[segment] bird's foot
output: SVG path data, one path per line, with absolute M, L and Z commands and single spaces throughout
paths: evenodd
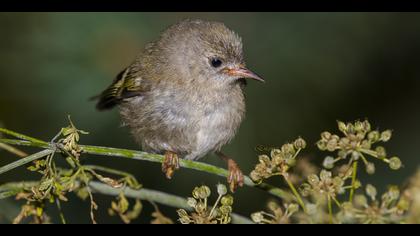
M 229 174 L 227 178 L 227 183 L 228 181 L 231 192 L 235 192 L 238 186 L 241 187 L 243 186 L 244 182 L 244 176 L 237 163 L 232 159 L 228 159 L 227 162 L 228 166 Z
M 219 157 L 227 162 L 229 174 L 227 178 L 227 181 L 229 185 L 231 192 L 233 192 L 239 187 L 237 186 L 242 187 L 244 183 L 244 176 L 238 165 L 234 160 L 223 154 L 221 151 L 215 153 L 219 156 Z
M 171 179 L 175 171 L 175 170 L 179 169 L 179 159 L 177 154 L 173 152 L 169 151 L 166 151 L 164 156 L 165 156 L 164 160 L 162 164 L 162 170 L 165 174 L 166 178 Z

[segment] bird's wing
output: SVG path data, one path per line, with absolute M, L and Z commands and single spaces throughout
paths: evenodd
M 96 106 L 98 110 L 103 110 L 110 109 L 122 102 L 125 99 L 134 97 L 139 96 L 146 90 L 145 85 L 141 83 L 142 79 L 136 75 L 136 71 L 132 67 L 128 67 L 117 75 L 113 83 L 104 91 L 98 96 L 99 100 Z

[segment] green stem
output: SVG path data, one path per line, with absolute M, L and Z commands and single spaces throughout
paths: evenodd
M 1 185 L 0 186 L 0 200 L 8 198 L 14 196 L 18 193 L 22 191 L 23 189 L 27 189 L 37 185 L 40 182 L 34 181 L 28 181 L 26 182 L 21 182 L 9 183 Z
M 300 195 L 296 189 L 293 184 L 290 180 L 286 175 L 282 175 L 287 183 L 289 187 L 293 193 L 300 206 L 301 206 L 305 213 L 306 211 L 307 213 L 306 207 Z
M 341 203 L 336 199 L 338 198 L 333 197 L 332 198 L 338 207 L 341 208 Z
M 2 167 L 0 167 L 0 174 L 6 173 L 7 172 L 11 170 L 26 164 L 33 161 L 44 157 L 52 153 L 54 153 L 54 151 L 49 149 L 45 149 L 47 150 L 44 150 L 26 157 L 18 160 Z
M 0 128 L 0 132 L 17 138 L 29 141 L 33 143 L 43 144 L 47 144 L 47 143 L 41 140 L 25 135 L 3 128 Z
M 359 153 L 362 160 L 365 165 L 368 165 L 368 162 L 366 158 L 363 154 L 364 153 L 359 152 L 361 153 Z
M 353 200 L 353 198 L 356 187 L 356 185 L 355 187 L 357 179 L 356 176 L 357 178 L 358 161 L 354 161 L 352 167 L 353 168 L 352 173 L 352 180 L 350 193 L 349 200 L 351 203 Z
M 328 208 L 329 214 L 330 224 L 334 223 L 333 222 L 333 218 L 332 205 L 331 197 L 329 196 L 327 196 Z
M 93 155 L 104 156 L 118 157 L 131 159 L 136 160 L 155 162 L 159 163 L 163 162 L 164 158 L 162 155 L 146 153 L 146 152 L 115 148 L 83 145 L 79 145 L 83 150 L 84 153 Z M 228 170 L 208 164 L 200 162 L 182 159 L 181 159 L 179 164 L 183 167 L 188 169 L 192 169 L 224 177 L 227 177 L 229 173 Z M 264 183 L 260 184 L 255 184 L 248 176 L 244 176 L 244 183 L 246 186 L 253 187 L 263 190 L 275 196 L 285 200 L 289 200 L 293 198 L 289 193 L 280 189 Z M 30 147 L 47 148 L 59 152 L 61 151 L 57 149 L 50 144 L 45 142 L 34 142 L 22 140 L 8 139 L 0 139 L 0 143 L 6 143 L 11 145 L 32 146 Z

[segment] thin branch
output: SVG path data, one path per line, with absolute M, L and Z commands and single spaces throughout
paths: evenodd
M 358 165 L 358 161 L 354 161 L 352 167 L 353 168 L 352 171 L 352 180 L 350 193 L 349 198 L 349 202 L 352 202 L 353 200 L 354 193 L 356 189 L 357 173 Z
M 2 143 L 0 143 L 0 149 L 3 149 L 7 151 L 20 157 L 25 157 L 29 155 L 24 152 L 8 144 Z
M 123 191 L 126 197 L 150 201 L 162 204 L 168 206 L 176 208 L 182 208 L 188 210 L 193 210 L 187 203 L 187 199 L 174 195 L 154 190 L 148 189 L 143 188 L 139 190 L 135 190 L 128 188 L 124 188 Z M 28 182 L 10 183 L 0 186 L 0 196 L 7 193 L 8 197 L 14 196 L 18 192 L 25 188 L 27 188 L 38 184 L 37 182 L 32 181 Z M 94 181 L 89 183 L 89 186 L 93 192 L 113 196 L 118 196 L 121 192 L 122 189 L 118 189 L 102 183 Z M 233 213 L 232 216 L 232 222 L 236 224 L 254 224 L 251 220 L 243 216 Z M 1 200 L 7 197 L 0 197 Z
M 38 139 L 21 134 L 4 128 L 0 128 L 0 132 L 17 138 L 29 141 L 33 143 L 45 144 L 47 143 L 43 141 Z
M 49 149 L 45 149 L 45 150 L 39 152 L 26 157 L 18 160 L 2 167 L 0 167 L 0 174 L 6 173 L 7 172 L 11 170 L 26 164 L 33 161 L 44 157 L 50 154 L 54 153 L 54 150 Z
M 185 209 L 192 210 L 192 208 L 188 206 L 186 199 L 178 196 L 159 191 L 147 189 L 143 188 L 139 190 L 134 190 L 129 188 L 125 188 L 124 191 L 125 196 L 132 198 L 138 198 L 144 200 L 152 201 L 158 203 L 176 208 L 181 208 Z M 90 185 L 93 191 L 104 194 L 108 195 L 117 196 L 121 190 L 113 188 L 105 184 L 97 182 L 91 182 Z M 238 224 L 254 224 L 251 220 L 243 216 L 233 213 L 232 218 L 233 223 Z
M 163 162 L 164 158 L 162 155 L 148 153 L 146 152 L 123 149 L 106 147 L 82 145 L 79 145 L 83 150 L 84 153 L 93 155 L 119 157 L 137 160 L 155 162 L 159 163 Z M 182 159 L 180 161 L 180 166 L 188 169 L 192 169 L 224 177 L 227 177 L 229 173 L 228 170 L 208 164 L 200 162 Z M 289 193 L 280 189 L 264 183 L 260 184 L 256 184 L 247 176 L 245 176 L 244 183 L 246 186 L 259 188 L 275 196 L 285 200 L 290 200 L 294 197 Z M 39 142 L 35 142 L 22 140 L 10 139 L 0 139 L 0 143 L 6 143 L 12 145 L 31 146 L 33 147 L 46 148 L 54 151 L 61 152 L 52 145 L 43 141 Z M 0 128 L 0 132 L 2 131 Z
M 24 189 L 30 188 L 40 183 L 36 181 L 27 181 L 25 182 L 16 182 L 8 183 L 1 185 L 0 186 L 0 200 L 8 198 L 14 196 L 18 193 L 22 191 Z

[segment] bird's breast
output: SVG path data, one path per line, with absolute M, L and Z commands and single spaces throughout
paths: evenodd
M 228 94 L 220 95 L 221 97 L 226 96 L 222 99 L 216 99 L 212 101 L 207 101 L 207 103 L 203 104 L 201 109 L 197 109 L 198 113 L 196 123 L 196 129 L 194 133 L 196 144 L 190 155 L 186 158 L 193 159 L 199 158 L 211 151 L 220 150 L 222 146 L 229 142 L 234 136 L 244 116 L 245 110 L 245 105 L 242 93 L 238 94 L 235 94 L 231 97 L 225 95 L 230 95 Z
M 245 105 L 242 91 L 227 92 L 219 93 L 216 92 L 210 93 L 196 91 L 166 90 L 160 91 L 155 90 L 153 94 L 147 94 L 140 100 L 132 100 L 123 106 L 121 112 L 123 119 L 130 127 L 134 136 L 142 145 L 145 150 L 151 150 L 157 152 L 168 150 L 177 152 L 189 159 L 198 159 L 211 151 L 218 150 L 232 139 L 236 132 L 241 122 L 245 112 Z

